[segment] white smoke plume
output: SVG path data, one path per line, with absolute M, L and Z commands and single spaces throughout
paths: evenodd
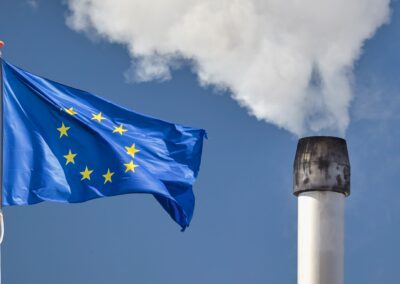
M 229 90 L 233 98 L 259 119 L 273 123 L 298 135 L 317 133 L 344 134 L 349 122 L 348 108 L 352 98 L 351 76 L 353 65 L 360 55 L 364 41 L 372 36 L 378 28 L 389 19 L 390 0 L 194 0 L 145 0 L 67 0 L 70 11 L 67 21 L 68 25 L 77 31 L 94 32 L 110 41 L 127 45 L 132 61 L 132 68 L 125 73 L 134 81 L 167 80 L 171 78 L 171 71 L 182 59 L 191 64 L 202 85 L 210 85 Z

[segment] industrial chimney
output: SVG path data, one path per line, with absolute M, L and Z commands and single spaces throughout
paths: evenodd
M 344 274 L 344 200 L 350 193 L 350 166 L 346 142 L 345 140 L 337 137 L 316 136 L 299 139 L 294 164 L 293 191 L 298 198 L 298 284 L 343 284 Z

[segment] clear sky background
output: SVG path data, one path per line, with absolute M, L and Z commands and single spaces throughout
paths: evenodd
M 195 185 L 196 207 L 191 226 L 183 233 L 151 196 L 135 194 L 99 199 L 80 204 L 64 204 L 44 203 L 32 206 L 5 208 L 6 235 L 2 248 L 2 265 L 3 283 L 21 284 L 26 283 L 56 284 L 85 283 L 142 283 L 189 283 L 193 284 L 214 283 L 296 283 L 297 200 L 292 194 L 292 166 L 298 138 L 288 132 L 249 116 L 226 92 L 200 87 L 189 66 L 174 71 L 172 80 L 161 83 L 126 83 L 123 74 L 130 66 L 130 59 L 124 47 L 99 40 L 91 40 L 67 27 L 65 23 L 66 7 L 61 1 L 28 1 L 0 0 L 0 38 L 7 43 L 2 56 L 10 62 L 36 74 L 91 92 L 136 111 L 170 121 L 206 129 L 210 138 L 204 144 L 202 164 L 198 180 Z M 351 123 L 346 135 L 352 167 L 352 193 L 346 201 L 345 277 L 346 283 L 397 283 L 399 278 L 400 226 L 400 2 L 393 0 L 391 22 L 383 26 L 371 40 L 367 41 L 361 58 L 357 61 L 354 72 L 354 85 L 356 96 L 351 105 Z

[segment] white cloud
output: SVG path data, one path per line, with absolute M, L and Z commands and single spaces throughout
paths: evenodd
M 109 41 L 126 45 L 132 58 L 132 68 L 124 74 L 135 81 L 166 80 L 172 78 L 170 69 L 178 59 L 186 59 L 192 63 L 201 83 L 229 89 L 236 100 L 258 118 L 275 124 L 299 135 L 314 133 L 326 133 L 343 135 L 349 122 L 348 108 L 352 98 L 351 77 L 352 65 L 359 56 L 364 41 L 372 36 L 378 27 L 387 21 L 389 13 L 389 0 L 284 0 L 172 0 L 168 1 L 110 0 L 68 0 L 70 14 L 67 20 L 70 27 L 78 31 L 90 32 L 94 30 Z
M 27 0 L 26 2 L 32 9 L 36 9 L 38 6 L 38 2 L 35 0 Z

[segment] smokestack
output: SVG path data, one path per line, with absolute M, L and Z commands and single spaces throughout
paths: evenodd
M 342 284 L 344 277 L 344 200 L 350 193 L 350 166 L 346 142 L 345 140 L 337 137 L 316 136 L 299 139 L 294 164 L 293 192 L 298 198 L 298 284 Z

